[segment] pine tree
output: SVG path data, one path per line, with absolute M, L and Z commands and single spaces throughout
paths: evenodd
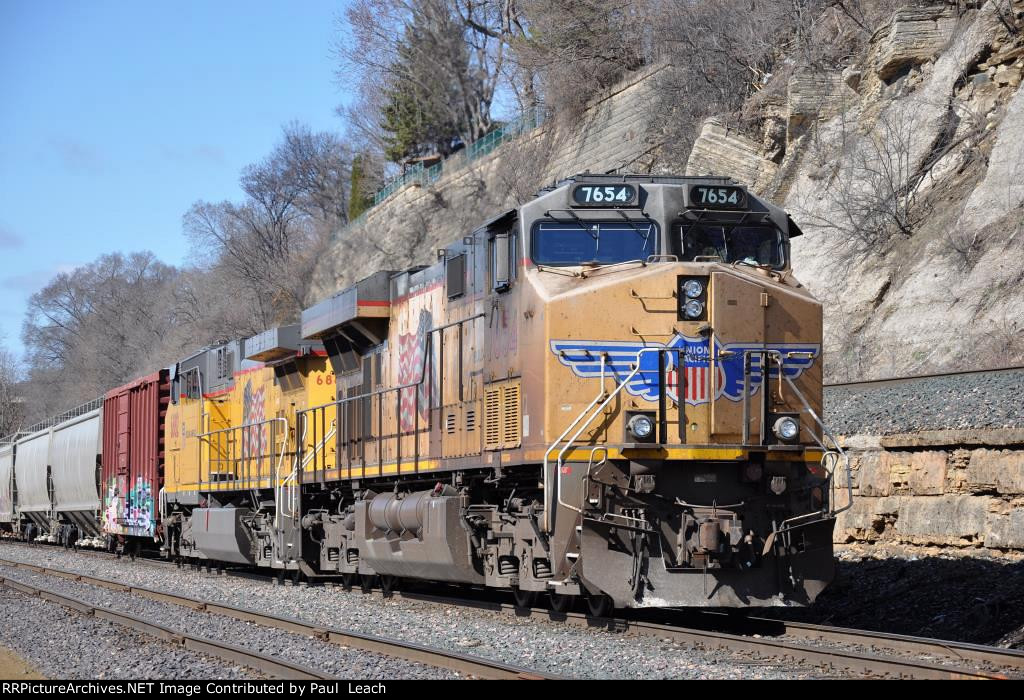
M 385 156 L 393 162 L 401 162 L 412 157 L 434 154 L 449 156 L 454 142 L 465 129 L 457 120 L 458 110 L 452 108 L 459 103 L 461 91 L 456 73 L 460 70 L 468 72 L 468 54 L 459 29 L 450 16 L 440 14 L 425 9 L 415 12 L 397 49 L 397 58 L 390 68 L 391 82 L 384 90 L 385 100 L 380 126 L 384 133 Z M 444 53 L 459 56 L 453 71 L 451 56 L 447 55 L 443 66 L 429 59 L 440 51 L 438 41 L 445 41 Z
M 374 194 L 368 186 L 366 169 L 369 164 L 368 159 L 364 154 L 357 154 L 352 161 L 350 179 L 350 194 L 348 212 L 349 221 L 353 221 L 374 204 Z

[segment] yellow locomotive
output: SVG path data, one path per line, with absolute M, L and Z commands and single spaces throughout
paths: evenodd
M 292 548 L 298 546 L 278 536 L 291 498 L 295 498 L 295 463 L 301 451 L 312 454 L 316 446 L 295 433 L 296 412 L 334 400 L 334 376 L 320 343 L 300 342 L 298 325 L 265 331 L 255 337 L 206 349 L 176 364 L 171 381 L 171 399 L 165 415 L 165 462 L 160 514 L 166 549 L 176 555 L 286 569 L 297 568 Z M 322 419 L 333 421 L 334 411 L 323 411 Z M 234 533 L 228 542 L 220 541 L 225 530 Z M 292 506 L 292 515 L 300 512 L 297 500 Z
M 523 605 L 543 591 L 558 610 L 583 597 L 596 615 L 616 607 L 785 605 L 810 603 L 833 576 L 832 531 L 839 488 L 849 488 L 841 453 L 821 423 L 821 305 L 792 277 L 788 240 L 801 232 L 787 214 L 725 178 L 583 175 L 569 178 L 437 252 L 435 265 L 376 273 L 304 312 L 301 324 L 203 352 L 177 365 L 167 423 L 166 485 L 160 502 L 170 554 L 268 566 L 296 576 L 338 576 L 389 587 L 404 577 L 509 589 Z

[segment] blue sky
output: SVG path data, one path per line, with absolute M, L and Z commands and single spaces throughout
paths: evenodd
M 296 119 L 318 130 L 343 130 L 334 109 L 346 99 L 346 88 L 337 81 L 331 49 L 344 0 L 271 1 L 267 0 L 180 0 L 168 2 L 52 0 L 5 0 L 0 3 L 0 337 L 0 344 L 21 353 L 20 331 L 26 300 L 58 273 L 114 251 L 151 250 L 167 263 L 180 264 L 188 252 L 181 217 L 195 200 L 239 199 L 239 170 L 267 155 L 280 137 L 282 125 Z

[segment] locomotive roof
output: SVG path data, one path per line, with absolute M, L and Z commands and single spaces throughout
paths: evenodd
M 567 177 L 539 190 L 538 196 L 575 182 L 583 180 L 590 182 L 632 182 L 652 184 L 673 184 L 677 185 L 700 182 L 741 185 L 731 177 L 723 176 L 658 175 L 627 173 L 619 174 L 582 172 Z

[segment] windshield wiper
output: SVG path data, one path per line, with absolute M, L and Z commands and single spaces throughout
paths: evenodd
M 646 231 L 642 231 L 633 220 L 628 217 L 625 212 L 621 210 L 617 210 L 617 213 L 646 241 L 648 240 L 653 226 L 647 225 L 646 227 Z

